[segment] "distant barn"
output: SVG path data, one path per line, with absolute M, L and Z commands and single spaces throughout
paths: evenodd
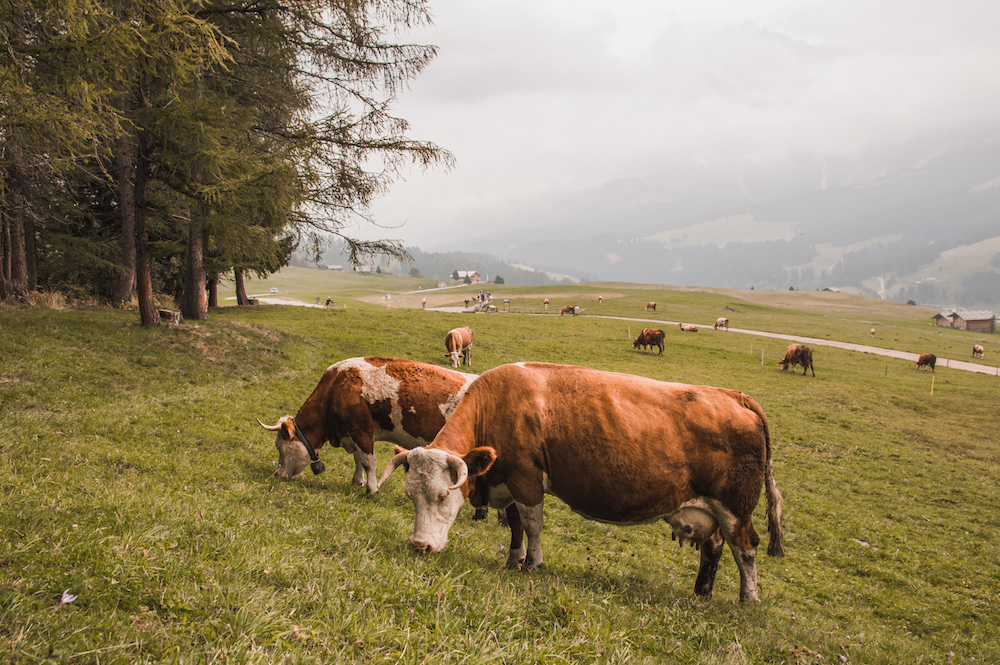
M 940 312 L 933 317 L 934 324 L 940 327 L 947 327 L 981 333 L 994 333 L 996 324 L 995 312 L 988 310 L 955 310 L 950 312 Z

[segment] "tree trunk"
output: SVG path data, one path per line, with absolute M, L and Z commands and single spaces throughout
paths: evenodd
M 204 266 L 204 221 L 208 207 L 198 201 L 192 207 L 189 225 L 188 248 L 182 299 L 180 310 L 186 319 L 203 320 L 207 319 L 207 313 L 206 274 Z
M 36 235 L 34 222 L 29 216 L 24 219 L 24 232 L 27 286 L 29 290 L 37 290 L 37 270 Z
M 218 274 L 214 274 L 208 277 L 208 308 L 218 308 Z
M 244 306 L 249 305 L 249 299 L 247 296 L 245 287 L 244 276 L 242 269 L 234 267 L 234 275 L 236 286 L 236 294 L 238 306 Z
M 11 242 L 9 218 L 9 196 L 5 181 L 3 177 L 4 173 L 0 170 L 0 251 L 0 287 L 0 302 L 12 296 L 10 284 L 11 269 L 11 254 L 10 250 Z
M 135 194 L 136 162 L 134 137 L 129 132 L 123 132 L 116 140 L 115 150 L 116 170 L 121 229 L 121 239 L 122 259 L 121 272 L 113 288 L 112 297 L 112 305 L 119 306 L 131 302 L 136 285 L 136 211 Z
M 8 210 L 10 245 L 10 265 L 9 288 L 12 296 L 26 302 L 28 298 L 27 262 L 25 240 L 25 232 L 23 219 L 26 212 L 26 202 L 23 193 L 23 182 L 17 168 L 12 165 L 8 171 L 8 185 L 9 189 Z
M 139 148 L 136 159 L 135 188 L 134 192 L 135 212 L 136 281 L 136 289 L 138 297 L 141 322 L 144 327 L 150 327 L 159 324 L 159 317 L 153 295 L 151 280 L 151 260 L 147 222 L 148 211 L 146 197 L 150 168 L 148 156 L 152 146 L 152 139 L 146 130 L 140 130 L 139 135 Z

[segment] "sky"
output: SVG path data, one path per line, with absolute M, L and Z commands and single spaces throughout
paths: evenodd
M 394 112 L 411 123 L 410 137 L 432 142 L 454 153 L 454 169 L 410 170 L 372 209 L 382 228 L 357 230 L 360 237 L 396 238 L 426 248 L 448 235 L 479 235 L 471 226 L 476 214 L 550 196 L 573 194 L 620 179 L 650 177 L 667 169 L 740 162 L 760 164 L 847 158 L 919 139 L 943 149 L 976 132 L 1000 132 L 1000 2 L 990 0 L 681 0 L 430 0 L 433 24 L 399 36 L 402 41 L 437 45 L 438 57 L 399 95 Z

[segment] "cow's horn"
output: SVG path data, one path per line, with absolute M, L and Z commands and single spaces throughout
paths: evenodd
M 457 489 L 465 483 L 468 477 L 468 468 L 465 462 L 459 457 L 455 455 L 449 454 L 446 459 L 449 468 L 453 470 L 457 476 L 457 481 L 448 488 L 452 490 Z
M 257 421 L 260 425 L 263 428 L 270 431 L 276 431 L 281 429 L 280 423 L 273 426 L 266 425 L 257 418 Z
M 388 478 L 400 465 L 404 464 L 409 453 L 409 451 L 404 451 L 397 453 L 386 467 L 378 482 L 378 488 L 380 488 Z

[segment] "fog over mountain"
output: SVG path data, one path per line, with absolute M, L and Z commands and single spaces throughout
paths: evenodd
M 934 305 L 976 306 L 1000 302 L 997 251 L 989 239 L 1000 236 L 995 178 L 1000 177 L 1000 90 L 990 74 L 1000 69 L 1000 3 L 990 0 L 943 3 L 932 0 L 721 0 L 717 2 L 644 0 L 432 0 L 433 24 L 414 31 L 413 40 L 439 46 L 438 58 L 399 96 L 397 113 L 411 123 L 412 134 L 450 149 L 457 160 L 452 171 L 416 172 L 395 184 L 373 209 L 380 226 L 370 232 L 428 250 L 482 251 L 521 264 L 587 278 L 760 288 L 842 288 Z
M 590 279 L 761 289 L 810 289 L 832 287 L 899 300 L 918 299 L 923 304 L 995 305 L 1000 247 L 1000 147 L 986 144 L 959 149 L 929 150 L 884 161 L 877 166 L 847 163 L 805 162 L 789 169 L 738 166 L 704 173 L 694 169 L 642 179 L 620 180 L 573 196 L 545 197 L 514 207 L 476 211 L 457 223 L 456 231 L 479 225 L 500 230 L 424 248 L 433 251 L 484 251 L 510 261 Z M 926 271 L 949 250 L 968 250 L 931 273 Z

